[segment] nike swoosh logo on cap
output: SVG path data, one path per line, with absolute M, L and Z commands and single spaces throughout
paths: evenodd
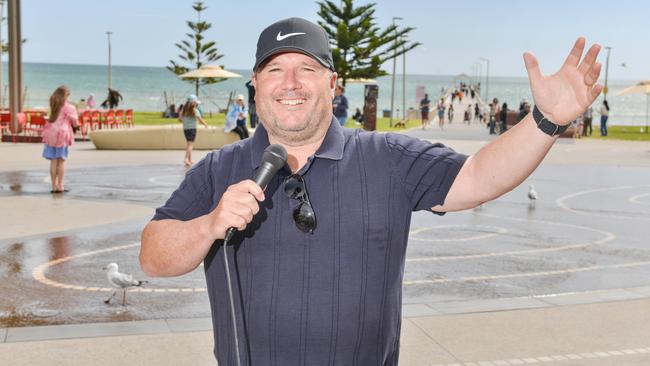
M 278 41 L 281 41 L 287 38 L 298 35 L 304 35 L 307 33 L 290 33 L 283 35 L 281 34 L 281 30 L 276 37 L 277 42 Z

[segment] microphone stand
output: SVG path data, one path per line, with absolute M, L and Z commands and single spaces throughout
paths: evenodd
M 233 236 L 234 230 L 229 229 L 224 239 L 223 248 L 223 255 L 224 263 L 226 274 L 228 291 L 229 295 L 230 304 L 231 316 L 233 327 L 233 332 L 235 344 L 237 366 L 241 366 L 239 343 L 238 340 L 239 339 L 238 335 L 237 322 L 234 305 L 231 276 L 230 275 L 229 262 L 227 254 L 227 248 L 228 242 Z

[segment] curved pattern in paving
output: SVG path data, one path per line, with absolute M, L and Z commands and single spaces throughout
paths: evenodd
M 405 304 L 427 304 L 435 309 L 435 304 L 549 296 L 650 286 L 650 251 L 644 242 L 645 222 L 650 220 L 650 186 L 619 184 L 630 180 L 613 173 L 601 172 L 601 168 L 541 167 L 532 179 L 540 195 L 535 207 L 528 204 L 526 197 L 527 184 L 480 208 L 439 218 L 420 211 L 413 215 L 406 260 L 403 300 Z M 62 255 L 41 256 L 28 267 L 43 298 L 65 296 L 68 306 L 79 306 L 75 313 L 88 314 L 95 320 L 106 319 L 96 315 L 102 308 L 84 307 L 101 299 L 91 295 L 70 295 L 69 291 L 88 294 L 112 291 L 99 268 L 113 260 L 139 278 L 144 275 L 139 271 L 136 252 L 141 226 L 133 224 L 127 228 L 115 225 L 80 230 L 71 237 L 68 251 Z M 162 204 L 182 179 L 184 170 L 173 166 L 153 166 L 73 170 L 69 172 L 71 192 L 67 197 L 108 202 L 137 202 L 153 208 Z M 149 295 L 134 298 L 141 318 L 161 316 L 182 317 L 190 306 L 190 313 L 199 316 L 209 311 L 202 270 L 185 277 L 151 279 L 146 288 L 133 288 L 130 292 Z M 12 181 L 0 175 L 0 195 L 47 195 L 44 172 L 22 172 L 19 192 L 6 189 Z M 606 177 L 597 185 L 583 183 L 590 174 Z M 625 172 L 643 181 L 649 174 L 640 169 Z M 38 247 L 27 241 L 24 248 Z M 177 297 L 193 293 L 195 297 Z
M 47 277 L 45 273 L 50 267 L 79 258 L 84 257 L 103 254 L 109 252 L 141 246 L 139 242 L 130 244 L 83 253 L 77 255 L 64 257 L 41 264 L 34 268 L 32 272 L 32 277 L 37 281 L 49 286 L 65 289 L 69 289 L 94 292 L 110 292 L 115 290 L 115 288 L 99 287 L 93 287 L 69 284 L 64 283 L 53 280 Z M 205 292 L 206 288 L 153 288 L 137 287 L 135 288 L 129 288 L 128 292 L 153 293 L 162 293 L 166 292 L 175 293 L 200 292 Z

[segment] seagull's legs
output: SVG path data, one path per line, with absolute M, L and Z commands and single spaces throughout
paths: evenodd
M 116 295 L 116 291 L 114 291 L 110 297 L 104 301 L 106 304 L 110 304 L 111 299 Z
M 123 300 L 122 305 L 125 306 L 126 306 L 126 294 L 127 290 L 125 287 L 123 290 Z

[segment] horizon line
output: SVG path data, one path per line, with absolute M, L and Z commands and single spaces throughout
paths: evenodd
M 87 64 L 75 63 L 53 62 L 31 61 L 23 61 L 22 64 L 44 64 L 55 65 L 78 66 L 88 66 L 107 67 L 107 64 Z M 406 75 L 417 76 L 440 76 L 453 78 L 462 74 L 468 75 L 466 73 L 462 72 L 457 74 L 431 74 L 409 73 Z M 113 67 L 149 68 L 166 68 L 166 66 L 140 65 L 120 65 L 114 64 Z M 528 79 L 527 75 L 492 75 L 491 78 L 517 78 Z M 610 79 L 610 81 L 621 82 L 637 82 L 641 79 L 622 79 Z M 252 72 L 252 69 L 246 68 L 228 68 L 229 70 L 246 71 Z M 485 80 L 485 75 L 481 75 L 481 81 Z M 2 60 L 3 64 L 8 64 L 8 61 Z M 396 73 L 396 76 L 401 76 L 403 73 Z M 385 77 L 392 76 L 390 74 L 381 77 Z

